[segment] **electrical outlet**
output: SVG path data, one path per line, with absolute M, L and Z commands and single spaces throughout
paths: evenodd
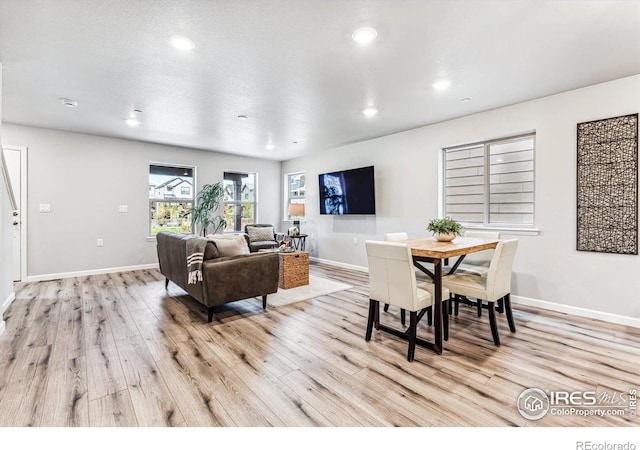
M 119 212 L 122 213 L 127 213 L 128 211 L 128 206 L 126 205 L 119 205 Z
M 102 247 L 104 245 L 103 241 L 104 240 L 100 238 L 98 239 L 97 240 L 97 245 L 98 247 Z
M 357 237 L 353 237 L 353 245 L 357 245 L 358 244 L 358 240 Z
M 49 204 L 40 204 L 39 207 L 39 212 L 42 213 L 50 213 L 51 211 L 51 205 Z

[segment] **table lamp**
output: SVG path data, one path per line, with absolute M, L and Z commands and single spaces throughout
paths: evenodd
M 294 217 L 293 224 L 295 228 L 297 228 L 299 234 L 300 226 L 300 222 L 299 217 L 304 216 L 305 214 L 305 208 L 304 204 L 300 203 L 290 203 L 288 207 L 288 212 L 289 216 Z

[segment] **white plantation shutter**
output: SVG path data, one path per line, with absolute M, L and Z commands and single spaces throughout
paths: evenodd
M 472 224 L 506 226 L 526 226 L 534 224 L 534 154 L 535 134 L 506 139 L 489 141 L 462 147 L 444 149 L 444 196 L 445 215 L 464 223 Z
M 491 143 L 488 147 L 489 153 L 489 224 L 526 225 L 533 225 L 534 201 L 534 140 L 532 136 L 515 140 Z
M 447 150 L 445 152 L 445 213 L 450 217 L 461 222 L 483 223 L 485 211 L 485 168 L 484 146 L 478 146 Z

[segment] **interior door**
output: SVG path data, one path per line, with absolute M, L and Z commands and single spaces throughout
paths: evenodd
M 21 204 L 22 194 L 21 190 L 22 182 L 21 178 L 22 170 L 22 157 L 20 149 L 3 148 L 9 179 L 16 203 L 16 208 L 13 212 L 12 222 L 13 224 L 12 230 L 13 234 L 13 277 L 14 281 L 21 281 L 21 268 L 22 264 L 21 245 L 22 220 L 21 219 Z

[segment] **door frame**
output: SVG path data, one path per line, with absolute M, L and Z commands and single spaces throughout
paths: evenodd
M 28 172 L 27 168 L 28 154 L 28 149 L 26 146 L 8 145 L 2 145 L 2 149 L 11 150 L 20 152 L 20 202 L 21 212 L 20 219 L 21 223 L 20 234 L 20 254 L 21 258 L 20 269 L 20 280 L 23 281 L 27 278 L 27 224 L 28 212 L 27 195 L 27 176 Z

